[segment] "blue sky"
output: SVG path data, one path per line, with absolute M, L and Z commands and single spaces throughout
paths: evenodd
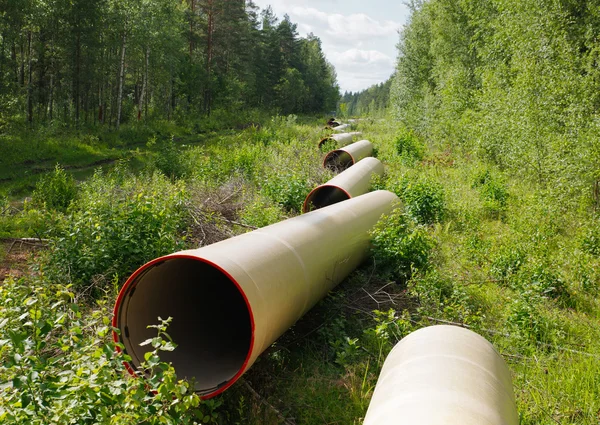
M 329 61 L 335 66 L 342 91 L 358 91 L 387 80 L 393 71 L 397 56 L 396 45 L 398 41 L 398 32 L 407 21 L 409 14 L 408 7 L 400 0 L 253 0 L 262 10 L 270 4 L 278 17 L 282 18 L 287 12 L 293 22 L 298 24 L 299 33 L 303 36 L 311 31 L 323 41 L 323 49 Z

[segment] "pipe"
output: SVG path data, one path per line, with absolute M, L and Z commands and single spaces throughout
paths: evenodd
M 338 126 L 332 128 L 333 131 L 337 132 L 341 132 L 345 131 L 351 127 L 349 124 L 342 124 Z
M 396 345 L 385 361 L 369 407 L 363 425 L 518 425 L 519 421 L 509 369 L 502 358 L 488 341 L 474 332 L 460 327 L 442 325 L 424 328 L 410 334 Z
M 354 134 L 348 133 L 343 133 L 341 134 L 334 134 L 330 136 L 322 138 L 320 141 L 318 146 L 320 150 L 323 146 L 323 145 L 329 142 L 335 143 L 336 146 L 341 147 L 348 145 L 352 143 L 354 139 Z
M 373 151 L 373 144 L 367 140 L 362 140 L 348 146 L 329 152 L 324 159 L 323 166 L 334 171 L 345 170 L 364 158 L 372 155 Z
M 369 232 L 382 215 L 390 212 L 398 198 L 389 191 L 377 191 L 198 249 L 184 251 L 159 258 L 144 265 L 129 278 L 121 290 L 114 308 L 113 326 L 121 331 L 113 335 L 116 342 L 121 342 L 132 360 L 126 367 L 132 374 L 142 363 L 145 350 L 140 343 L 156 335 L 155 330 L 146 327 L 157 322 L 157 317 L 173 317 L 168 332 L 178 346 L 173 352 L 165 352 L 162 359 L 173 364 L 180 378 L 189 378 L 203 398 L 213 397 L 231 386 L 255 361 L 257 357 L 367 257 L 370 244 Z
M 355 165 L 338 175 L 326 183 L 314 189 L 307 197 L 304 202 L 302 212 L 306 213 L 312 210 L 321 208 L 367 193 L 371 187 L 371 180 L 374 175 L 382 176 L 384 172 L 383 164 L 376 158 L 369 157 L 361 160 Z

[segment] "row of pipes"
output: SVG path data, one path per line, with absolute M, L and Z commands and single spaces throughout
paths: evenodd
M 369 232 L 381 218 L 400 205 L 397 196 L 388 191 L 369 192 L 373 176 L 382 176 L 385 168 L 379 160 L 372 157 L 373 145 L 367 140 L 354 141 L 361 133 L 335 133 L 319 142 L 319 149 L 327 142 L 335 142 L 336 148 L 325 155 L 323 166 L 339 172 L 337 176 L 310 192 L 304 203 L 302 215 L 204 247 L 179 252 L 156 259 L 142 266 L 126 281 L 115 304 L 113 320 L 115 342 L 120 342 L 132 361 L 126 365 L 131 374 L 139 373 L 146 349 L 139 345 L 156 334 L 148 325 L 155 323 L 158 317 L 172 317 L 168 332 L 178 346 L 176 350 L 162 354 L 162 359 L 173 364 L 179 376 L 191 381 L 204 400 L 218 395 L 234 384 L 269 346 L 366 259 L 370 248 Z M 488 341 L 471 331 L 453 326 L 434 326 L 416 331 L 398 343 L 385 362 L 364 421 L 365 425 L 409 424 L 414 425 L 461 424 L 517 425 L 518 421 L 509 370 L 503 360 Z

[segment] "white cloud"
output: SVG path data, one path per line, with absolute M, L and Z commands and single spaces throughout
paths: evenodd
M 330 59 L 333 61 L 344 67 L 351 67 L 363 65 L 378 66 L 392 66 L 393 68 L 394 61 L 391 57 L 377 50 L 361 50 L 354 48 L 335 55 Z
M 366 38 L 381 38 L 395 35 L 402 24 L 391 21 L 378 21 L 363 13 L 357 13 L 348 15 L 344 15 L 336 13 L 330 14 L 320 11 L 314 8 L 298 7 L 292 7 L 292 15 L 302 21 L 308 20 L 312 22 L 317 21 L 324 25 L 325 33 L 331 37 L 340 41 L 355 41 L 362 40 Z
M 321 39 L 323 49 L 329 61 L 335 66 L 342 91 L 358 91 L 387 80 L 394 70 L 398 33 L 408 15 L 407 8 L 399 4 L 397 0 L 371 0 L 367 6 L 363 1 L 354 0 L 254 0 L 263 8 L 270 4 L 279 18 L 283 18 L 283 14 L 288 13 L 293 23 L 297 23 L 299 32 L 303 36 L 312 32 Z

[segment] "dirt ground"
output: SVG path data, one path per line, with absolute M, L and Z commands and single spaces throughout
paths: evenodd
M 44 248 L 44 243 L 39 241 L 12 239 L 0 239 L 0 282 L 4 281 L 9 275 L 19 278 L 24 275 L 28 269 L 28 262 L 39 250 Z

